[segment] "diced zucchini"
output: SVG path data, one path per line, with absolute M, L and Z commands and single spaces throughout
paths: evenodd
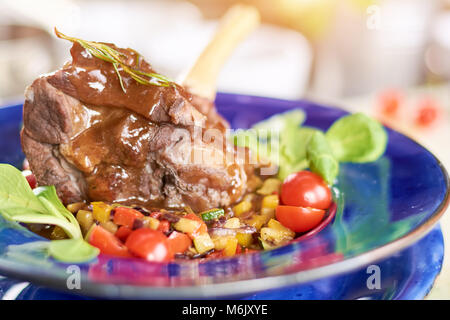
M 241 201 L 240 203 L 233 207 L 233 211 L 235 215 L 239 217 L 241 215 L 251 210 L 252 206 L 251 202 L 247 201 L 243 200 L 245 201 Z
M 266 197 L 265 195 L 262 201 L 262 208 L 267 208 L 274 209 L 278 206 L 279 202 L 279 198 L 278 195 L 267 195 Z
M 262 240 L 261 238 L 259 239 L 264 250 L 270 250 L 276 248 L 277 248 L 277 246 L 264 240 Z
M 200 213 L 201 218 L 205 221 L 217 219 L 225 214 L 225 213 L 224 209 L 220 209 L 216 208 L 217 209 L 213 209 Z
M 192 233 L 200 227 L 200 222 L 191 219 L 183 218 L 179 218 L 181 219 L 172 226 L 176 229 L 174 230 L 180 231 L 186 233 Z
M 193 242 L 196 249 L 200 254 L 208 251 L 212 249 L 214 249 L 214 244 L 210 237 L 208 233 L 203 233 L 205 234 L 198 235 L 194 238 Z
M 257 190 L 257 193 L 261 195 L 270 195 L 274 193 L 275 192 L 279 192 L 280 187 L 282 183 L 279 179 L 274 178 L 270 178 L 265 180 L 261 188 Z
M 103 202 L 92 202 L 93 210 L 93 218 L 99 222 L 105 222 L 109 221 L 110 217 L 110 213 L 112 208 L 107 204 Z
M 282 232 L 278 230 L 267 227 L 263 227 L 265 228 L 262 228 L 260 233 L 261 237 L 261 240 L 271 243 L 272 243 L 276 246 L 280 245 L 292 239 L 292 238 L 288 237 Z
M 253 240 L 253 238 L 252 234 L 246 233 L 237 233 L 236 235 L 236 239 L 237 239 L 239 244 L 244 247 L 248 247 L 252 244 Z
M 229 218 L 224 225 L 225 228 L 234 229 L 239 228 L 240 226 L 240 222 L 239 218 Z
M 238 240 L 235 238 L 233 238 L 229 237 L 223 252 L 225 256 L 233 256 L 235 255 L 238 243 Z

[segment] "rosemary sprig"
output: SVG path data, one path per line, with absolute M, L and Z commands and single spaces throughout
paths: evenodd
M 55 28 L 54 30 L 57 37 L 73 42 L 77 42 L 92 55 L 113 65 L 119 80 L 123 92 L 126 93 L 122 77 L 119 70 L 119 66 L 137 82 L 144 85 L 154 85 L 163 87 L 167 87 L 171 86 L 171 81 L 166 77 L 156 73 L 145 72 L 138 69 L 140 56 L 136 51 L 132 50 L 137 56 L 136 66 L 134 67 L 128 65 L 121 60 L 125 55 L 106 44 L 97 42 L 89 41 L 67 36 L 60 32 Z

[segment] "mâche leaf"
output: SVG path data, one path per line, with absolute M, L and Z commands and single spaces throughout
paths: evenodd
M 343 117 L 338 120 L 330 127 L 326 133 L 326 137 L 333 151 L 333 153 L 339 161 L 346 162 L 352 162 L 361 163 L 374 161 L 381 157 L 386 148 L 388 137 L 386 131 L 379 122 L 361 113 L 357 113 Z
M 86 262 L 91 260 L 95 258 L 99 253 L 99 249 L 91 245 L 82 239 L 78 237 L 77 239 L 73 239 L 55 240 L 51 241 L 48 250 L 49 254 L 59 261 L 70 263 L 75 263 Z
M 328 184 L 332 185 L 338 174 L 339 170 L 339 164 L 333 154 L 325 136 L 322 132 L 316 131 L 312 136 L 307 146 L 307 157 L 309 161 L 309 165 L 312 172 L 319 174 Z
M 47 186 L 31 189 L 26 179 L 19 170 L 12 166 L 7 164 L 0 164 L 0 214 L 7 219 L 18 222 L 55 225 L 61 227 L 71 239 L 72 242 L 58 243 L 53 242 L 62 240 L 55 240 L 49 243 L 49 253 L 57 259 L 64 259 L 64 261 L 79 262 L 91 259 L 98 254 L 98 250 L 95 249 L 83 240 L 81 230 L 79 225 L 73 214 L 66 209 L 59 199 L 54 186 Z M 68 248 L 70 243 L 75 245 L 72 247 Z
M 28 213 L 32 212 L 37 214 L 42 213 L 46 213 L 47 211 L 40 201 L 34 196 L 33 192 L 25 178 L 18 169 L 8 164 L 0 164 L 0 208 L 1 212 L 7 219 L 11 219 L 14 215 Z

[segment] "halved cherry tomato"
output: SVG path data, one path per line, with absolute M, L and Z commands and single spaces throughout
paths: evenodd
M 188 235 L 192 238 L 193 238 L 201 234 L 203 234 L 207 232 L 207 227 L 203 220 L 195 214 L 193 213 L 191 213 L 183 217 L 185 218 L 193 220 L 200 222 L 200 224 L 198 228 L 193 232 L 190 234 Z
M 318 175 L 309 171 L 302 171 L 292 174 L 287 177 L 282 185 L 281 192 L 281 200 L 284 205 L 307 207 L 319 209 L 325 209 L 329 208 L 332 202 L 332 197 L 330 189 L 322 178 Z
M 115 224 L 120 225 L 126 226 L 131 229 L 133 228 L 134 221 L 139 218 L 143 218 L 144 216 L 142 213 L 136 210 L 130 208 L 122 207 L 118 207 L 114 209 L 114 216 L 113 220 Z
M 160 262 L 169 261 L 173 258 L 173 254 L 170 249 L 167 240 L 167 238 L 162 232 L 148 228 L 141 228 L 132 232 L 128 237 L 126 241 L 125 245 L 129 250 L 132 253 L 137 256 L 145 259 L 149 261 L 153 261 Z
M 102 227 L 96 224 L 91 230 L 89 234 L 88 241 L 93 246 L 98 248 L 101 252 L 101 253 L 110 255 L 114 256 L 125 257 L 132 257 L 128 251 L 127 247 L 116 237 L 110 232 L 106 230 Z
M 172 252 L 173 253 L 182 253 L 186 251 L 191 245 L 192 244 L 192 240 L 185 234 L 180 232 L 174 231 L 169 235 L 169 236 L 167 241 Z
M 438 117 L 438 113 L 439 109 L 438 110 L 437 102 L 430 98 L 426 98 L 419 102 L 419 109 L 415 121 L 417 125 L 425 127 L 429 126 L 434 122 L 435 122 Z
M 290 229 L 295 232 L 305 232 L 310 230 L 317 226 L 322 220 L 325 214 L 325 210 L 310 208 L 291 206 L 278 205 L 276 209 L 276 217 L 279 222 L 284 226 Z
M 114 235 L 118 238 L 123 242 L 125 242 L 127 238 L 132 232 L 133 230 L 130 228 L 126 226 L 120 226 Z
M 162 231 L 160 232 L 167 233 L 170 229 L 170 222 L 167 220 L 161 220 L 158 226 L 157 230 Z

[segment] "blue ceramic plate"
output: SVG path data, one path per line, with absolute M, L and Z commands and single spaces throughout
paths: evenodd
M 389 130 L 389 143 L 385 156 L 376 162 L 368 164 L 342 164 L 337 186 L 340 191 L 337 201 L 338 209 L 334 221 L 313 237 L 275 250 L 204 262 L 192 261 L 164 264 L 110 257 L 102 255 L 91 263 L 78 265 L 81 277 L 81 289 L 76 293 L 93 296 L 115 298 L 198 298 L 241 297 L 263 290 L 280 288 L 335 275 L 358 268 L 391 255 L 420 239 L 436 224 L 449 202 L 449 180 L 446 171 L 432 154 L 414 141 L 397 132 Z M 0 219 L 0 273 L 62 290 L 67 290 L 67 278 L 77 268 L 48 259 L 33 251 L 30 242 L 43 239 L 16 224 Z M 303 101 L 287 101 L 239 95 L 219 94 L 216 102 L 219 110 L 230 122 L 234 128 L 245 128 L 274 114 L 293 108 L 303 109 L 307 115 L 306 125 L 326 129 L 337 119 L 347 113 L 339 109 L 325 107 Z M 0 161 L 20 166 L 23 156 L 20 150 L 19 132 L 21 120 L 21 105 L 0 109 Z

